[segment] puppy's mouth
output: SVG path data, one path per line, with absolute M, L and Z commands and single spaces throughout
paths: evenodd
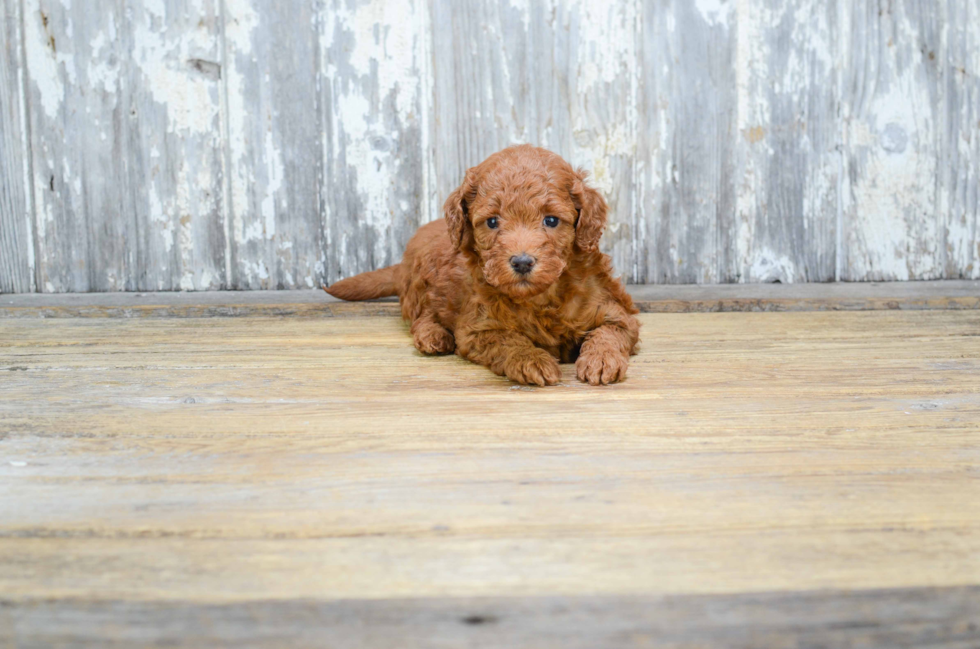
M 498 259 L 490 259 L 483 265 L 483 273 L 487 283 L 503 293 L 517 299 L 525 299 L 532 298 L 546 291 L 557 282 L 566 267 L 565 262 L 559 258 L 546 258 L 539 258 L 534 268 L 529 273 L 518 273 L 511 268 L 509 263 L 505 264 Z
M 497 289 L 513 298 L 520 299 L 526 299 L 535 297 L 545 292 L 558 281 L 560 274 L 533 272 L 526 275 L 513 274 L 504 281 L 494 284 Z
M 542 283 L 535 281 L 528 275 L 517 275 L 505 278 L 502 281 L 491 274 L 485 274 L 487 283 L 501 291 L 506 293 L 517 292 L 524 294 L 531 292 L 539 292 L 545 290 L 551 283 Z
M 553 283 L 536 283 L 526 279 L 521 279 L 506 286 L 498 287 L 501 291 L 515 298 L 524 299 L 534 297 L 546 291 Z
M 521 279 L 513 285 L 512 292 L 522 296 L 530 297 L 538 294 L 546 290 L 551 284 L 546 284 L 542 285 L 536 284 L 526 279 Z

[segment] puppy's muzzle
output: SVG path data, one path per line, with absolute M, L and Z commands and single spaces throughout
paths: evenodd
M 510 264 L 513 270 L 520 275 L 526 275 L 530 273 L 534 266 L 535 262 L 534 258 L 525 253 L 520 254 L 510 258 Z

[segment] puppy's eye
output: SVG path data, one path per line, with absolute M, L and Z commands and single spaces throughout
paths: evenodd
M 547 227 L 552 228 L 557 227 L 560 223 L 560 219 L 555 216 L 546 216 L 544 219 L 544 223 Z
M 489 229 L 497 229 L 499 225 L 498 217 L 490 217 L 485 221 L 486 225 Z

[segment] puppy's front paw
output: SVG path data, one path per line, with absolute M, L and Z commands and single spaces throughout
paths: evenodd
M 556 360 L 543 350 L 537 349 L 533 353 L 517 358 L 512 359 L 504 366 L 504 372 L 508 378 L 523 384 L 531 384 L 540 386 L 555 385 L 561 381 L 561 371 Z
M 455 340 L 453 334 L 443 327 L 436 324 L 430 324 L 426 326 L 418 327 L 413 335 L 416 348 L 424 354 L 431 355 L 437 355 L 454 353 L 455 345 Z
M 591 385 L 610 384 L 621 380 L 626 377 L 629 360 L 627 355 L 616 353 L 587 353 L 580 356 L 576 362 L 576 373 L 579 380 L 590 383 Z

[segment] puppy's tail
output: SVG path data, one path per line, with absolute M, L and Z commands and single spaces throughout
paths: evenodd
M 368 300 L 397 295 L 396 276 L 399 263 L 379 270 L 362 273 L 352 277 L 341 280 L 323 289 L 329 294 L 340 299 L 351 301 L 357 301 Z

